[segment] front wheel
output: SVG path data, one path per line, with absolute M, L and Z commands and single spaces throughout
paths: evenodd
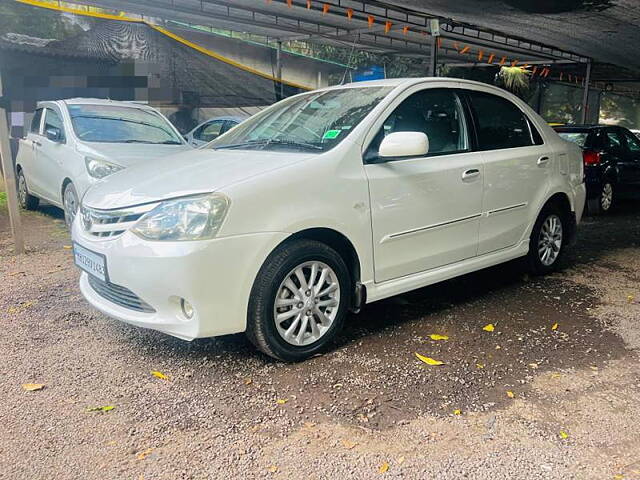
M 554 205 L 549 205 L 544 208 L 537 219 L 531 234 L 528 257 L 530 269 L 535 274 L 540 275 L 549 273 L 556 270 L 560 259 L 564 251 L 567 229 L 566 216 L 561 209 Z
M 247 336 L 256 347 L 266 354 L 278 359 L 289 362 L 301 361 L 323 350 L 335 337 L 342 328 L 350 300 L 351 282 L 349 272 L 343 259 L 336 251 L 324 244 L 316 241 L 301 239 L 284 244 L 271 254 L 259 272 L 253 286 L 249 302 L 247 322 Z
M 70 230 L 79 207 L 79 202 L 77 193 L 75 188 L 72 183 L 69 183 L 64 187 L 63 196 L 64 216 L 66 225 Z

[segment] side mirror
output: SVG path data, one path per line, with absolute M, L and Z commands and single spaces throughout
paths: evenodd
M 60 129 L 55 127 L 48 127 L 45 132 L 47 139 L 48 139 L 54 142 L 61 142 L 62 138 L 62 135 Z
M 393 132 L 386 136 L 381 142 L 378 153 L 380 158 L 397 158 L 423 156 L 427 154 L 429 150 L 429 141 L 427 135 L 422 132 Z

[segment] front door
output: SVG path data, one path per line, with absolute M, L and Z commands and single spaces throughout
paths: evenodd
M 555 154 L 544 142 L 532 123 L 521 109 L 508 99 L 488 93 L 476 91 L 467 92 L 475 118 L 478 146 L 484 161 L 484 178 L 483 215 L 480 226 L 478 256 L 514 246 L 523 238 L 532 218 L 535 218 L 536 210 L 544 198 L 549 187 L 549 176 L 556 161 Z
M 28 190 L 34 195 L 42 196 L 44 188 L 42 184 L 43 180 L 43 175 L 38 160 L 38 153 L 42 143 L 42 136 L 41 132 L 44 108 L 38 108 L 35 113 L 32 119 L 29 131 L 24 139 L 21 140 L 17 160 L 23 168 L 25 177 L 27 181 Z
M 375 282 L 381 282 L 455 263 L 476 256 L 483 187 L 481 154 L 471 152 L 466 118 L 461 100 L 454 89 L 425 89 L 412 94 L 401 103 L 385 121 L 365 154 L 365 168 L 369 183 L 375 270 Z M 425 157 L 389 160 L 376 164 L 378 147 L 385 135 L 400 131 L 423 131 L 429 139 L 429 152 Z

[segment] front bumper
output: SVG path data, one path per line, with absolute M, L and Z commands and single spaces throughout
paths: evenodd
M 154 329 L 186 340 L 241 332 L 245 330 L 249 295 L 256 276 L 264 261 L 271 251 L 289 235 L 283 232 L 258 233 L 190 242 L 155 242 L 145 241 L 128 231 L 115 238 L 95 238 L 85 233 L 76 220 L 72 232 L 73 240 L 87 249 L 105 255 L 110 282 L 131 291 L 156 311 L 150 312 L 137 311 L 117 304 L 102 296 L 90 285 L 88 273 L 83 272 L 80 279 L 80 288 L 83 295 L 90 304 L 110 317 L 141 327 Z M 182 311 L 181 299 L 188 301 L 194 308 L 193 318 L 187 319 Z

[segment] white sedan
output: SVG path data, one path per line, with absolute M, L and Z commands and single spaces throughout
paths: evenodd
M 109 175 L 139 162 L 154 162 L 161 157 L 191 149 L 177 131 L 164 116 L 151 107 L 135 103 L 83 98 L 64 100 L 39 102 L 28 133 L 20 142 L 16 163 L 19 199 L 22 207 L 29 210 L 36 209 L 41 199 L 64 209 L 65 220 L 70 227 L 78 207 L 79 201 L 89 187 Z
M 581 149 L 561 139 L 527 104 L 503 90 L 483 84 L 456 79 L 428 78 L 373 81 L 328 88 L 288 98 L 257 114 L 202 149 L 133 167 L 88 190 L 73 228 L 75 262 L 83 270 L 79 288 L 91 304 L 113 318 L 187 339 L 244 332 L 261 351 L 284 361 L 302 360 L 326 348 L 341 330 L 349 312 L 374 301 L 520 257 L 526 257 L 532 271 L 539 274 L 555 270 L 581 219 L 585 197 Z
M 199 147 L 217 138 L 245 120 L 248 116 L 225 116 L 212 118 L 200 124 L 183 136 L 185 139 L 192 147 Z

